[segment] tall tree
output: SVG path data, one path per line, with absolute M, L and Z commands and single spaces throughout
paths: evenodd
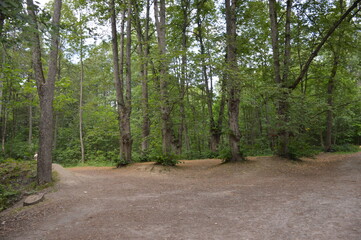
M 171 112 L 171 108 L 169 100 L 169 88 L 168 63 L 166 53 L 167 53 L 166 42 L 166 7 L 165 0 L 154 0 L 154 10 L 156 27 L 158 42 L 158 46 L 160 58 L 159 63 L 159 84 L 161 103 L 162 134 L 162 150 L 163 154 L 171 154 L 172 131 Z
M 236 20 L 236 14 L 237 0 L 225 0 L 226 14 L 226 78 L 226 82 L 228 97 L 228 104 L 229 126 L 229 143 L 231 150 L 231 158 L 227 160 L 233 162 L 245 159 L 240 151 L 240 141 L 241 135 L 239 127 L 239 114 L 240 92 L 240 86 L 238 69 L 237 64 L 237 57 Z
M 53 119 L 53 105 L 55 82 L 57 71 L 58 50 L 59 40 L 59 27 L 61 12 L 62 0 L 54 0 L 54 11 L 52 21 L 51 38 L 51 42 L 48 67 L 48 75 L 45 79 L 42 63 L 41 45 L 36 13 L 36 7 L 33 2 L 33 0 L 27 0 L 28 9 L 28 13 L 30 17 L 30 22 L 33 29 L 32 34 L 32 43 L 33 61 L 34 75 L 37 82 L 37 86 L 40 103 L 40 124 L 39 129 L 40 133 L 39 140 L 39 147 L 37 167 L 37 180 L 39 185 L 44 184 L 52 181 L 52 152 L 54 128 Z
M 138 40 L 138 51 L 140 58 L 140 70 L 142 90 L 142 96 L 141 100 L 142 110 L 142 136 L 141 151 L 143 155 L 147 154 L 149 147 L 150 124 L 149 109 L 148 79 L 149 50 L 150 46 L 149 42 L 150 14 L 150 1 L 148 0 L 146 2 L 146 15 L 145 22 L 144 26 L 142 27 L 141 23 L 139 6 L 139 2 L 133 1 L 135 12 L 134 16 L 135 21 L 134 22 Z M 144 27 L 144 34 L 142 29 L 143 29 Z
M 120 156 L 120 162 L 118 163 L 118 167 L 128 164 L 132 162 L 131 156 L 132 142 L 130 125 L 131 103 L 131 6 L 131 0 L 128 1 L 127 5 L 128 9 L 127 24 L 127 33 L 126 56 L 126 83 L 125 90 L 126 94 L 124 97 L 124 79 L 123 74 L 124 44 L 124 32 L 125 10 L 123 12 L 122 17 L 121 30 L 120 62 L 119 62 L 116 20 L 115 1 L 111 0 L 110 3 L 111 18 L 112 40 L 113 64 L 113 68 L 116 90 L 118 113 L 119 114 L 120 144 L 121 151 Z
M 333 23 L 324 36 L 321 37 L 318 44 L 316 44 L 313 50 L 309 55 L 305 62 L 301 64 L 301 68 L 295 79 L 289 79 L 291 56 L 291 22 L 293 2 L 292 0 L 287 0 L 286 6 L 284 38 L 284 54 L 281 55 L 280 50 L 280 38 L 279 34 L 280 22 L 277 17 L 277 0 L 269 0 L 269 11 L 273 58 L 274 80 L 279 88 L 280 94 L 277 100 L 278 128 L 278 144 L 277 155 L 288 158 L 292 157 L 289 149 L 290 133 L 288 126 L 289 124 L 289 95 L 298 85 L 305 77 L 309 69 L 311 64 L 322 48 L 335 31 L 351 12 L 357 7 L 361 0 L 357 0 L 340 16 L 338 20 Z M 283 57 L 283 65 L 281 65 L 281 56 Z
M 196 3 L 197 10 L 196 15 L 196 20 L 197 26 L 196 37 L 199 43 L 199 48 L 201 56 L 201 66 L 202 78 L 204 82 L 206 98 L 209 120 L 209 133 L 210 137 L 209 142 L 210 150 L 217 153 L 219 145 L 222 132 L 222 128 L 224 111 L 226 102 L 224 85 L 225 81 L 222 80 L 220 93 L 221 95 L 220 106 L 218 114 L 218 119 L 215 118 L 215 113 L 213 109 L 214 105 L 214 99 L 213 83 L 210 74 L 211 70 L 209 65 L 206 60 L 207 58 L 211 58 L 207 51 L 205 41 L 207 28 L 206 27 L 203 20 L 204 16 L 207 12 L 206 7 L 206 1 L 202 0 L 198 0 Z

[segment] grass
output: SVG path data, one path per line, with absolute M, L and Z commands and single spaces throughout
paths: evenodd
M 87 166 L 96 167 L 112 167 L 116 166 L 116 163 L 112 161 L 86 161 L 83 163 L 79 163 L 81 162 L 76 163 L 72 163 L 68 164 L 60 163 L 63 167 L 69 168 L 74 167 L 89 167 Z

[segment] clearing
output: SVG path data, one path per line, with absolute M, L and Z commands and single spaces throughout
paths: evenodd
M 353 154 L 321 154 L 315 159 L 306 159 L 302 162 L 291 162 L 273 157 L 256 157 L 245 163 L 223 164 L 215 159 L 184 161 L 174 168 L 158 166 L 151 163 L 139 163 L 120 169 L 105 167 L 81 167 L 65 169 L 55 165 L 61 179 L 53 191 L 46 194 L 46 200 L 34 206 L 22 207 L 21 203 L 5 211 L 0 214 L 0 239 L 62 239 L 66 240 L 99 239 L 288 239 L 345 239 L 352 240 L 361 239 L 361 152 Z

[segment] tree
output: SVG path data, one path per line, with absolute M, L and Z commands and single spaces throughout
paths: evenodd
M 147 154 L 149 147 L 150 124 L 149 109 L 148 79 L 149 48 L 150 46 L 149 40 L 150 8 L 150 1 L 148 0 L 146 2 L 146 17 L 144 26 L 143 28 L 141 24 L 140 14 L 139 7 L 140 4 L 135 1 L 133 2 L 135 11 L 134 18 L 134 22 L 138 40 L 138 52 L 140 60 L 140 70 L 142 90 L 142 99 L 141 97 L 142 105 L 142 137 L 141 150 L 143 157 Z M 143 29 L 144 27 L 144 34 L 142 29 Z
M 229 143 L 231 151 L 231 158 L 227 160 L 231 162 L 245 160 L 240 150 L 240 141 L 241 135 L 239 127 L 239 114 L 240 92 L 240 85 L 238 80 L 239 78 L 237 64 L 236 54 L 237 50 L 236 31 L 236 12 L 237 0 L 225 0 L 226 8 L 226 23 L 227 27 L 226 44 L 226 86 L 228 97 L 227 96 L 228 104 L 229 126 Z
M 124 31 L 125 11 L 124 9 L 122 17 L 121 36 L 121 47 L 120 62 L 119 64 L 118 51 L 117 31 L 116 26 L 116 17 L 115 4 L 114 0 L 111 0 L 110 4 L 111 14 L 112 38 L 113 64 L 113 68 L 116 88 L 117 102 L 118 111 L 119 115 L 121 143 L 121 151 L 120 162 L 118 163 L 118 167 L 129 164 L 132 160 L 131 158 L 132 144 L 130 124 L 131 102 L 131 7 L 132 9 L 131 1 L 129 0 L 127 4 L 128 9 L 127 12 L 127 33 L 126 56 L 126 83 L 125 87 L 126 95 L 124 96 L 123 68 L 124 42 Z
M 215 119 L 215 114 L 213 109 L 214 103 L 213 97 L 214 99 L 213 83 L 208 75 L 211 71 L 209 64 L 206 62 L 206 58 L 210 58 L 210 57 L 206 48 L 205 39 L 205 31 L 207 31 L 206 27 L 204 23 L 203 19 L 207 13 L 213 6 L 207 6 L 205 1 L 200 0 L 196 2 L 197 10 L 196 14 L 196 18 L 197 28 L 196 37 L 199 43 L 202 73 L 202 77 L 204 81 L 205 90 L 207 106 L 209 118 L 209 131 L 210 137 L 209 142 L 210 150 L 215 154 L 218 150 L 219 145 L 222 132 L 222 128 L 224 111 L 226 98 L 225 97 L 224 80 L 221 84 L 222 88 L 220 91 L 221 96 L 219 112 L 218 113 L 218 119 Z
M 45 78 L 44 73 L 41 56 L 42 56 L 41 49 L 41 45 L 36 14 L 36 7 L 32 0 L 27 0 L 28 9 L 28 13 L 30 17 L 30 23 L 33 28 L 32 41 L 33 61 L 34 75 L 37 82 L 37 86 L 40 103 L 40 126 L 39 147 L 37 169 L 37 182 L 41 185 L 52 181 L 52 151 L 54 126 L 53 121 L 53 105 L 55 82 L 57 71 L 58 48 L 59 40 L 59 27 L 62 2 L 61 0 L 55 0 L 54 5 L 54 11 L 52 20 L 51 39 L 51 43 L 49 59 L 49 69 L 47 78 Z
M 172 133 L 171 110 L 171 106 L 169 100 L 169 91 L 168 87 L 169 83 L 168 68 L 166 41 L 166 7 L 165 0 L 155 0 L 154 3 L 154 9 L 156 28 L 157 33 L 159 54 L 160 58 L 159 63 L 159 84 L 161 103 L 160 110 L 161 108 L 162 130 L 162 150 L 164 155 L 170 154 L 171 152 Z
M 293 1 L 291 0 L 287 0 L 286 6 L 284 38 L 284 46 L 283 63 L 281 69 L 281 62 L 280 43 L 279 28 L 280 22 L 277 17 L 277 4 L 276 0 L 269 0 L 269 11 L 272 47 L 273 58 L 274 80 L 279 88 L 280 94 L 277 100 L 278 128 L 278 142 L 279 146 L 277 152 L 278 155 L 288 158 L 292 158 L 289 148 L 290 134 L 289 128 L 288 127 L 290 118 L 289 111 L 289 98 L 290 94 L 303 80 L 310 67 L 311 64 L 322 48 L 334 32 L 352 11 L 357 7 L 361 0 L 357 0 L 349 7 L 345 13 L 340 16 L 328 30 L 324 36 L 320 38 L 319 42 L 314 48 L 304 63 L 301 64 L 301 69 L 294 80 L 289 79 L 291 58 L 291 21 Z

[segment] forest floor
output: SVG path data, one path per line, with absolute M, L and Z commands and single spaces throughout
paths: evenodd
M 21 203 L 5 211 L 0 214 L 0 239 L 50 239 L 78 240 L 87 239 L 274 239 L 316 239 L 320 240 L 345 239 L 352 240 L 361 239 L 361 152 L 352 154 L 322 154 L 313 159 L 305 159 L 301 162 L 292 162 L 274 157 L 252 157 L 246 163 L 223 164 L 215 159 L 184 161 L 174 168 L 161 166 L 150 163 L 139 163 L 120 169 L 108 167 L 80 167 L 65 169 L 58 165 L 53 166 L 60 176 L 60 180 L 53 190 L 47 193 L 45 201 L 29 207 L 22 207 Z

